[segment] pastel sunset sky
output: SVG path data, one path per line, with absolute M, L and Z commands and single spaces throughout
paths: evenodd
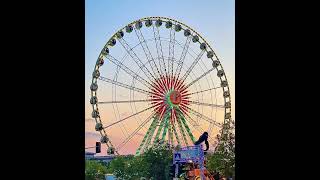
M 94 130 L 95 122 L 91 116 L 92 107 L 89 102 L 91 95 L 90 87 L 93 70 L 98 57 L 102 49 L 110 37 L 120 29 L 131 22 L 144 17 L 157 16 L 172 18 L 188 25 L 200 34 L 210 45 L 218 56 L 227 77 L 231 93 L 232 103 L 232 117 L 235 119 L 234 107 L 235 99 L 235 4 L 234 0 L 205 0 L 201 1 L 183 0 L 123 0 L 119 1 L 113 0 L 86 0 L 85 5 L 85 83 L 85 102 L 86 100 L 85 109 L 86 114 L 85 121 L 85 147 L 94 146 L 95 142 L 100 140 L 100 135 Z M 111 104 L 99 105 L 99 110 L 106 125 L 146 108 L 148 104 L 138 104 L 134 107 L 122 104 L 115 108 Z M 149 113 L 141 113 L 141 115 L 127 120 L 123 123 L 119 124 L 112 128 L 108 129 L 108 135 L 112 142 L 115 146 L 119 145 L 129 134 L 135 130 L 144 119 L 148 117 Z M 149 125 L 146 125 L 141 132 L 139 131 L 125 146 L 121 152 L 123 154 L 134 153 Z M 112 86 L 102 85 L 99 84 L 99 101 L 111 101 L 114 90 Z M 117 72 L 114 66 L 106 61 L 103 68 L 100 73 L 105 76 L 111 75 Z M 118 87 L 117 92 L 118 100 L 127 100 L 131 94 L 126 90 Z M 218 110 L 212 113 L 212 109 L 204 109 L 200 111 L 207 114 L 210 117 L 214 116 L 216 119 L 224 115 Z M 118 80 L 124 82 L 131 82 L 125 81 L 127 77 L 120 70 Z M 209 98 L 211 103 L 210 94 L 206 95 L 199 99 L 203 101 Z M 205 80 L 198 85 L 205 89 L 207 85 Z M 101 155 L 106 155 L 106 146 L 103 146 Z M 200 123 L 199 124 L 203 129 L 207 129 L 208 125 Z M 200 64 L 199 69 L 195 74 L 193 78 L 197 77 L 197 72 L 201 75 Z M 136 94 L 135 99 L 144 99 L 137 94 Z M 113 53 L 121 54 L 120 50 L 114 50 Z M 201 134 L 198 132 L 193 132 L 196 137 Z M 191 89 L 192 93 L 198 89 Z M 113 111 L 118 111 L 115 115 Z M 202 67 L 205 68 L 205 62 Z M 212 131 L 218 131 L 213 128 Z M 216 96 L 222 95 L 218 93 Z M 194 106 L 195 110 L 198 107 Z M 126 64 L 130 67 L 130 64 Z M 94 151 L 94 149 L 88 151 Z

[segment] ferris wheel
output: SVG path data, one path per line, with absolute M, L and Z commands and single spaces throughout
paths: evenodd
M 216 54 L 207 42 L 193 29 L 179 21 L 164 17 L 147 17 L 132 22 L 120 29 L 110 38 L 102 49 L 96 62 L 92 76 L 91 91 L 92 116 L 96 122 L 95 130 L 101 134 L 101 142 L 108 146 L 107 154 L 127 154 L 131 153 L 140 154 L 153 145 L 164 144 L 173 148 L 192 145 L 203 132 L 208 132 L 209 136 L 210 148 L 214 148 L 217 144 L 219 137 L 231 122 L 231 102 L 228 82 L 220 61 Z

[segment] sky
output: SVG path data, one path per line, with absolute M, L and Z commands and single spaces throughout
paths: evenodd
M 85 62 L 86 104 L 86 147 L 94 145 L 96 141 L 100 140 L 100 135 L 95 132 L 94 127 L 95 122 L 91 118 L 92 107 L 89 103 L 90 95 L 90 89 L 91 77 L 95 63 L 100 52 L 109 38 L 119 29 L 131 22 L 144 17 L 153 16 L 160 16 L 172 18 L 184 23 L 196 30 L 212 47 L 219 58 L 228 79 L 232 100 L 234 106 L 235 98 L 234 96 L 235 92 L 235 41 L 235 9 L 234 0 L 204 0 L 200 1 L 184 0 L 138 0 L 134 1 L 124 0 L 120 1 L 112 0 L 86 0 L 85 5 Z M 102 149 L 102 154 L 105 153 L 105 149 Z M 233 105 L 233 117 L 235 119 Z

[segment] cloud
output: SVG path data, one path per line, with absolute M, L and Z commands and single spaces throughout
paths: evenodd
M 85 137 L 88 138 L 100 138 L 101 135 L 99 133 L 95 132 L 85 132 Z

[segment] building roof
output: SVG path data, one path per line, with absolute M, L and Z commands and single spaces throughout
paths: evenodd
M 85 155 L 95 155 L 95 153 L 91 152 L 85 152 Z

